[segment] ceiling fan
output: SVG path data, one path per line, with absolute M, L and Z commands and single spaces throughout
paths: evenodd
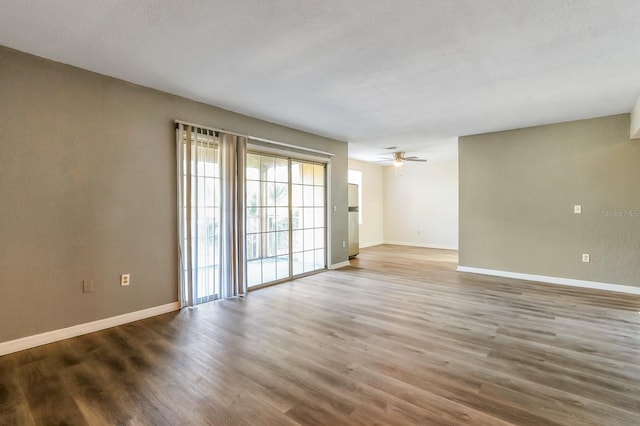
M 399 167 L 403 165 L 405 161 L 416 162 L 427 162 L 427 160 L 420 158 L 416 156 L 405 156 L 405 152 L 401 151 L 397 151 L 392 153 L 390 158 L 385 156 L 381 161 L 392 161 L 395 167 Z

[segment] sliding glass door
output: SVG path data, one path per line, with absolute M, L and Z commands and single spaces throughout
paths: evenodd
M 289 233 L 290 226 L 289 191 L 289 159 L 248 153 L 247 157 L 246 180 L 246 223 L 247 277 L 249 286 L 288 278 L 290 274 Z
M 326 252 L 325 201 L 326 195 L 325 174 L 325 165 L 267 154 L 248 153 L 246 164 L 246 239 L 247 261 L 247 284 L 251 287 L 288 279 L 298 275 L 326 268 Z
M 325 195 L 325 165 L 297 161 L 291 161 L 292 191 L 292 274 L 297 275 L 325 268 Z

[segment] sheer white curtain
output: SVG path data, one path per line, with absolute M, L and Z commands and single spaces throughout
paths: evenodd
M 180 298 L 182 306 L 190 306 L 218 298 L 225 298 L 246 294 L 244 274 L 244 174 L 246 148 L 246 138 L 217 132 L 213 129 L 178 122 L 176 129 L 178 196 L 178 233 Z

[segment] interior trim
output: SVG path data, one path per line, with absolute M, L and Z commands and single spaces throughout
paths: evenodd
M 331 270 L 339 269 L 340 268 L 350 266 L 350 262 L 348 261 L 344 261 L 339 263 L 330 265 L 329 268 Z
M 457 266 L 457 272 L 464 272 L 509 278 L 553 284 L 568 286 L 601 290 L 631 294 L 640 295 L 640 287 L 635 287 L 631 286 L 572 279 L 547 276 L 536 275 L 479 268 L 462 266 Z
M 443 245 L 439 244 L 425 243 L 407 242 L 395 241 L 385 241 L 384 244 L 394 245 L 407 246 L 438 249 L 451 250 L 457 251 L 459 247 L 455 246 Z
M 155 316 L 179 310 L 180 308 L 180 303 L 176 301 L 171 303 L 124 314 L 60 329 L 0 343 L 0 356 L 43 345 L 90 333 Z
M 360 242 L 359 248 L 361 249 L 364 248 L 373 247 L 375 246 L 384 244 L 384 242 L 382 241 L 378 241 L 374 242 L 370 242 L 364 243 Z

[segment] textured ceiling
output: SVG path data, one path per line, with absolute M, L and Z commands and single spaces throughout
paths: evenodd
M 326 1 L 270 0 L 213 1 L 209 0 L 0 0 L 0 44 L 48 58 L 303 130 L 349 141 L 352 157 L 370 160 L 390 144 L 434 159 L 456 154 L 452 137 L 630 111 L 640 92 L 640 0 L 423 0 L 332 0 Z

